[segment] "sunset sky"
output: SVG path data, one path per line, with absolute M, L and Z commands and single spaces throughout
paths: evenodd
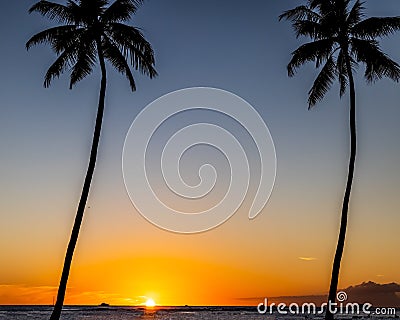
M 277 21 L 279 13 L 304 2 L 298 0 L 276 1 L 253 0 L 246 2 L 236 0 L 202 1 L 172 0 L 148 0 L 140 9 L 131 24 L 140 27 L 155 50 L 158 78 L 151 80 L 136 74 L 137 92 L 131 94 L 128 82 L 108 66 L 109 77 L 104 123 L 98 161 L 86 212 L 74 257 L 65 304 L 98 304 L 102 302 L 119 305 L 143 304 L 151 296 L 160 305 L 231 305 L 256 304 L 249 298 L 322 294 L 328 290 L 333 256 L 336 244 L 341 204 L 347 172 L 348 150 L 348 96 L 340 100 L 337 84 L 314 110 L 307 111 L 307 93 L 316 74 L 312 64 L 302 69 L 294 79 L 287 78 L 286 67 L 291 53 L 303 40 L 296 40 L 289 23 Z M 51 304 L 56 293 L 64 257 L 87 164 L 96 111 L 100 77 L 98 69 L 71 91 L 66 75 L 56 79 L 50 89 L 43 89 L 43 76 L 55 57 L 50 48 L 43 46 L 26 51 L 25 43 L 34 34 L 53 24 L 36 14 L 26 13 L 35 0 L 0 2 L 1 60 L 0 121 L 0 304 Z M 123 142 L 133 119 L 150 102 L 171 91 L 194 86 L 216 87 L 235 93 L 250 103 L 261 115 L 268 126 L 275 144 L 278 165 L 275 187 L 268 203 L 260 216 L 250 222 L 245 205 L 225 224 L 208 232 L 186 236 L 164 231 L 147 222 L 134 208 L 125 190 L 121 165 Z M 340 289 L 367 281 L 381 283 L 400 282 L 399 228 L 400 222 L 400 125 L 400 85 L 384 79 L 372 86 L 364 84 L 362 66 L 356 78 L 359 144 L 347 237 L 339 283 Z M 370 1 L 366 3 L 368 16 L 400 16 L 399 0 Z M 382 41 L 382 47 L 394 60 L 400 61 L 400 33 Z

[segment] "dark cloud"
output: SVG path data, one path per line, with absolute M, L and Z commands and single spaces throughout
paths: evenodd
M 381 306 L 400 307 L 400 284 L 394 283 L 383 284 L 379 284 L 369 281 L 371 282 L 365 282 L 359 285 L 349 287 L 343 290 L 347 293 L 349 301 L 353 302 L 369 302 L 376 306 Z

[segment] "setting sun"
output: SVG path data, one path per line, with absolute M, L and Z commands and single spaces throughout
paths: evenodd
M 146 301 L 145 306 L 148 307 L 154 307 L 156 304 L 154 300 L 150 298 Z

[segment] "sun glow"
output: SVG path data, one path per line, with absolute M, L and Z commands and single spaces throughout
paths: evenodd
M 154 300 L 150 298 L 148 299 L 147 300 L 145 304 L 145 306 L 149 308 L 154 307 L 155 307 L 156 304 Z

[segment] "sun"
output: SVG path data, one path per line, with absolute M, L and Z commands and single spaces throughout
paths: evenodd
M 156 304 L 154 300 L 150 298 L 145 302 L 145 306 L 149 308 L 157 306 L 156 305 Z

